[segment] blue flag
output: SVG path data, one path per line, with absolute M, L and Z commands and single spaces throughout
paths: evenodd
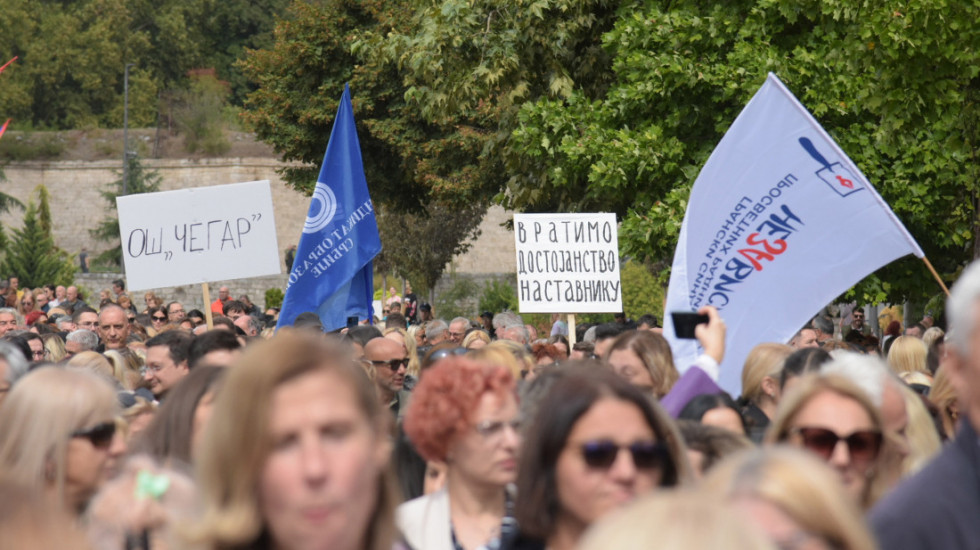
M 298 315 L 304 312 L 316 312 L 327 332 L 346 326 L 347 318 L 371 319 L 373 314 L 373 258 L 382 250 L 373 205 L 368 192 L 350 97 L 349 86 L 345 86 L 292 268 L 277 328 L 292 325 Z

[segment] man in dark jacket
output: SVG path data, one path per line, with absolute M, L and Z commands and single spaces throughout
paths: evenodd
M 951 324 L 947 349 L 947 360 L 943 366 L 958 394 L 961 422 L 955 441 L 948 445 L 935 459 L 916 475 L 901 484 L 874 507 L 869 517 L 881 549 L 896 550 L 963 550 L 980 548 L 980 440 L 977 435 L 980 430 L 980 262 L 974 262 L 963 274 L 953 289 L 946 308 Z

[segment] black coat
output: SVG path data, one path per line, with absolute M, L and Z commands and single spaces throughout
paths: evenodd
M 882 550 L 975 550 L 980 548 L 980 441 L 968 419 L 964 418 L 955 440 L 918 473 L 898 486 L 872 509 L 869 519 Z

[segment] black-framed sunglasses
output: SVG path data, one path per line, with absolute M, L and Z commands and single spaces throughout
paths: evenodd
M 153 317 L 152 315 L 152 320 L 160 322 L 164 322 L 169 318 L 166 316 L 158 316 L 154 315 Z
M 663 443 L 649 442 L 636 442 L 632 444 L 622 446 L 610 441 L 594 441 L 581 444 L 581 450 L 584 461 L 590 468 L 601 469 L 609 469 L 615 462 L 621 450 L 628 450 L 637 469 L 644 470 L 650 470 L 663 468 L 669 460 L 669 453 L 667 447 Z
M 881 432 L 876 430 L 866 430 L 856 431 L 846 436 L 841 436 L 829 429 L 816 427 L 800 427 L 791 429 L 791 433 L 799 434 L 803 447 L 813 452 L 825 460 L 830 460 L 838 443 L 842 441 L 846 444 L 852 462 L 861 465 L 868 465 L 876 459 L 879 453 L 883 439 Z
M 390 369 L 391 371 L 396 372 L 403 367 L 407 368 L 409 361 L 408 357 L 401 359 L 394 359 L 386 361 L 378 360 L 373 360 L 369 361 L 376 367 L 384 366 Z
M 115 434 L 116 426 L 115 422 L 105 422 L 85 430 L 79 430 L 71 433 L 71 438 L 81 438 L 88 439 L 92 445 L 96 448 L 104 450 L 108 448 L 111 444 Z

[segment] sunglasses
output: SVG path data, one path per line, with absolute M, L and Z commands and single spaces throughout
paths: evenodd
M 630 445 L 621 446 L 610 441 L 593 441 L 582 444 L 581 450 L 584 461 L 590 468 L 599 469 L 609 469 L 615 462 L 621 450 L 625 449 L 629 451 L 635 467 L 641 470 L 651 470 L 663 468 L 669 461 L 668 449 L 664 444 L 651 442 L 637 442 Z
M 855 463 L 861 465 L 868 465 L 876 459 L 880 450 L 883 438 L 881 432 L 873 430 L 867 430 L 857 431 L 847 436 L 843 437 L 828 429 L 811 427 L 794 428 L 791 432 L 799 435 L 802 441 L 803 447 L 813 452 L 825 460 L 830 460 L 838 443 L 842 441 L 846 443 L 851 460 Z
M 104 450 L 110 446 L 115 434 L 116 426 L 114 422 L 105 422 L 88 429 L 76 431 L 71 433 L 71 438 L 81 438 L 88 439 L 91 444 L 97 449 Z
M 165 316 L 152 316 L 152 319 L 155 321 L 162 322 L 167 320 L 167 317 Z
M 401 359 L 394 359 L 386 361 L 378 360 L 374 360 L 370 361 L 373 365 L 378 366 L 384 366 L 388 367 L 391 371 L 396 372 L 403 367 L 407 368 L 409 361 L 408 357 Z
M 458 348 L 443 348 L 433 353 L 429 358 L 430 363 L 432 363 L 452 356 L 465 355 L 469 350 L 466 348 L 456 347 Z

